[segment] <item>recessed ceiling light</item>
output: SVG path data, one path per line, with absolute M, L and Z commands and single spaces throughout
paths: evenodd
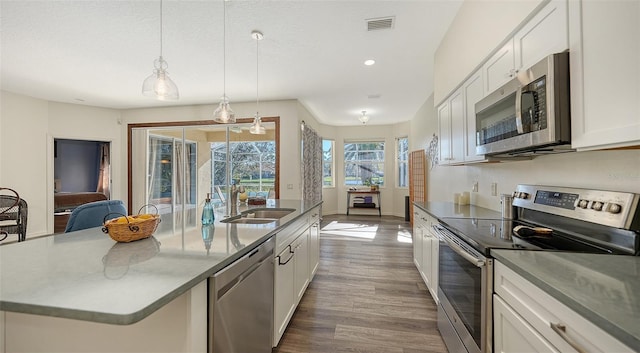
M 364 62 L 364 63 L 366 66 L 370 66 L 375 64 L 375 60 L 371 59 L 369 59 Z

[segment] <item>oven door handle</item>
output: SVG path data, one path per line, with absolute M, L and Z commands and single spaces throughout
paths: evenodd
M 447 236 L 443 234 L 443 229 L 442 229 L 435 225 L 433 225 L 432 228 L 435 232 L 439 234 L 441 239 L 445 241 L 451 249 L 468 261 L 476 266 L 480 268 L 484 267 L 486 263 L 485 259 L 478 258 L 464 250 L 464 249 L 457 244 L 450 240 Z
M 475 265 L 475 266 L 480 268 L 485 266 L 486 263 L 485 260 L 477 258 L 467 252 L 458 245 L 446 238 L 444 238 L 445 242 L 449 245 L 449 247 L 453 250 L 459 255 L 466 259 L 468 261 Z

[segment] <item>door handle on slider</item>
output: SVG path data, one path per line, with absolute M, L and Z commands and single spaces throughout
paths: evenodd
M 586 350 L 583 348 L 576 342 L 570 337 L 567 335 L 566 331 L 566 327 L 564 324 L 558 323 L 550 323 L 550 327 L 566 342 L 579 353 L 586 353 Z

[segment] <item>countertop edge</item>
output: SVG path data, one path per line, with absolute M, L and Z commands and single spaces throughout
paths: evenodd
M 490 219 L 502 219 L 501 213 L 497 211 L 488 208 L 470 204 L 468 205 L 460 205 L 449 202 L 418 202 L 414 201 L 412 204 L 421 210 L 438 219 L 447 218 L 467 218 Z M 448 212 L 453 211 L 459 211 L 462 213 L 450 214 L 441 214 L 437 211 L 450 213 Z M 472 215 L 464 215 L 465 212 L 474 214 Z
M 632 349 L 640 350 L 640 339 L 621 328 L 613 324 L 609 321 L 578 302 L 567 296 L 559 290 L 541 280 L 536 276 L 532 275 L 525 269 L 516 263 L 501 255 L 500 250 L 496 249 L 491 251 L 491 255 L 509 268 L 542 290 L 546 293 L 584 318 Z M 514 251 L 512 250 L 501 250 L 503 251 Z
M 0 302 L 0 311 L 43 316 L 53 317 L 99 323 L 119 325 L 131 325 L 144 319 L 191 289 L 217 272 L 221 270 L 248 253 L 273 236 L 279 231 L 300 218 L 307 214 L 313 209 L 321 205 L 324 201 L 320 200 L 286 221 L 278 224 L 276 228 L 272 229 L 263 236 L 246 247 L 221 261 L 202 273 L 155 300 L 139 310 L 130 313 L 120 314 L 63 308 L 30 304 L 19 303 L 4 301 Z

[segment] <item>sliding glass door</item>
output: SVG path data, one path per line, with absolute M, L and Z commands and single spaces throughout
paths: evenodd
M 231 125 L 180 125 L 176 123 L 146 125 L 138 124 L 130 125 L 129 132 L 129 189 L 130 213 L 136 213 L 142 205 L 151 204 L 157 208 L 163 219 L 156 234 L 164 232 L 182 232 L 189 229 L 200 228 L 200 213 L 207 195 L 210 194 L 218 211 L 224 213 L 228 196 L 228 185 L 234 183 L 244 186 L 248 197 L 257 196 L 277 198 L 278 162 L 277 117 L 276 121 L 266 121 L 267 135 L 251 135 L 248 130 L 250 124 L 242 123 Z
M 176 226 L 183 226 L 192 227 L 196 225 L 197 191 L 196 172 L 197 156 L 197 143 L 187 140 L 166 136 L 168 131 L 154 131 L 148 138 L 148 161 L 146 173 L 147 177 L 145 201 L 156 206 L 160 214 L 173 215 L 165 219 L 161 229 L 165 230 L 170 229 L 174 231 Z

